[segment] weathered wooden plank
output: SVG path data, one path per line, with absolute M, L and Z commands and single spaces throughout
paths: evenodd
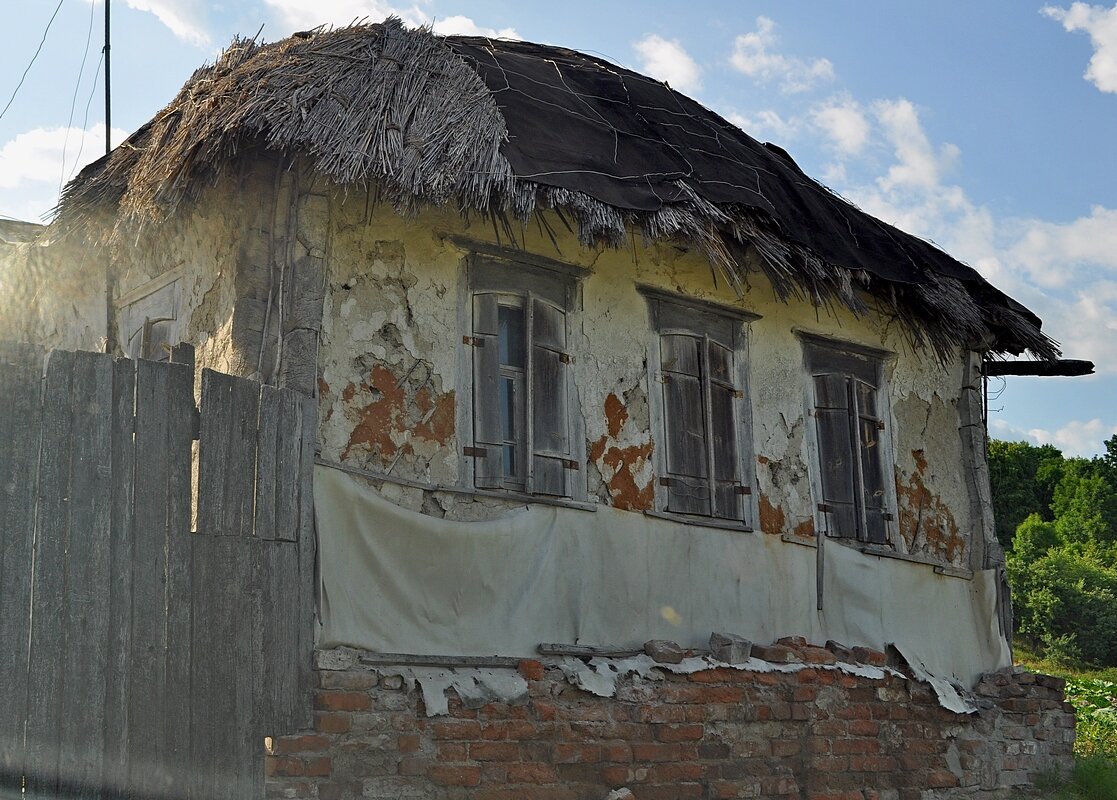
M 277 541 L 269 544 L 260 551 L 265 565 L 262 576 L 263 601 L 261 605 L 263 612 L 263 685 L 261 691 L 261 731 L 263 735 L 280 735 L 294 731 L 299 727 L 300 683 L 300 627 L 302 619 L 299 613 L 299 555 L 297 543 Z
M 303 397 L 289 390 L 283 390 L 280 396 L 276 464 L 276 481 L 275 538 L 297 542 L 299 530 L 299 483 L 301 479 L 300 454 L 303 446 L 301 408 Z
M 40 351 L 3 342 L 0 347 L 0 440 L 5 443 L 0 449 L 0 675 L 4 676 L 4 701 L 0 703 L 0 796 L 19 792 L 22 781 L 24 716 L 26 709 L 27 670 L 27 645 L 30 620 L 32 545 L 42 418 L 41 395 L 42 355 Z
M 113 367 L 111 355 L 79 352 L 75 354 L 72 382 L 72 420 L 68 547 L 64 556 L 64 574 L 43 576 L 48 580 L 62 578 L 65 584 L 63 663 L 59 736 L 60 779 L 68 786 L 71 796 L 78 798 L 101 798 L 104 748 L 104 720 L 110 596 L 104 591 L 104 579 L 109 569 L 109 535 L 111 496 L 111 456 Z
M 315 681 L 315 674 L 312 668 L 314 647 L 316 545 L 313 491 L 313 480 L 317 430 L 317 404 L 312 398 L 303 398 L 299 400 L 301 417 L 300 432 L 301 439 L 299 477 L 299 573 L 298 577 L 299 651 L 299 694 L 297 707 L 303 711 L 297 721 L 297 727 L 308 727 L 312 724 L 311 699 Z
M 255 382 L 205 370 L 203 374 L 202 415 L 200 453 L 199 502 L 207 505 L 204 532 L 225 535 L 251 536 L 254 516 L 256 447 L 256 429 L 258 417 L 259 385 Z M 203 516 L 200 507 L 199 514 L 201 527 Z
M 191 601 L 191 481 L 193 425 L 195 410 L 193 395 L 193 359 L 186 363 L 166 364 L 168 397 L 164 406 L 167 419 L 165 447 L 168 461 L 168 483 L 165 540 L 166 554 L 166 647 L 164 653 L 164 671 L 165 677 L 164 760 L 175 786 L 185 785 L 190 771 L 189 737 L 183 734 L 184 722 L 189 716 Z
M 227 611 L 220 608 L 219 580 L 222 562 L 230 540 L 199 533 L 191 536 L 192 565 L 191 630 L 191 685 L 190 724 L 191 772 L 190 797 L 194 800 L 207 800 L 216 796 L 215 752 L 225 744 L 220 739 L 221 721 L 229 712 L 228 699 L 220 694 L 215 678 L 216 663 L 225 655 L 221 650 L 222 627 L 230 625 Z
M 132 790 L 142 793 L 159 793 L 169 788 L 164 768 L 167 749 L 165 734 L 167 721 L 166 636 L 166 529 L 170 460 L 167 450 L 168 422 L 165 406 L 168 401 L 169 372 L 165 364 L 142 360 L 137 362 L 136 388 L 132 622 L 130 661 L 131 682 L 128 709 L 128 780 Z
M 70 531 L 70 494 L 72 427 L 71 407 L 74 354 L 55 350 L 49 357 L 44 400 L 44 420 L 39 475 L 37 520 L 34 547 L 34 567 L 32 577 L 32 620 L 28 669 L 28 699 L 26 767 L 27 792 L 32 796 L 54 796 L 58 789 L 59 730 L 61 723 L 64 652 L 63 624 L 65 617 L 65 557 Z
M 113 394 L 110 517 L 108 586 L 110 624 L 106 639 L 108 658 L 104 726 L 105 755 L 102 782 L 107 794 L 123 793 L 127 778 L 127 733 L 128 697 L 131 686 L 130 675 L 132 590 L 133 571 L 132 498 L 134 459 L 133 429 L 134 425 L 135 360 L 117 359 L 113 365 Z
M 199 461 L 198 517 L 197 528 L 200 533 L 211 534 L 223 533 L 224 482 L 228 465 L 229 439 L 232 427 L 233 411 L 231 401 L 234 382 L 232 377 L 203 368 L 202 378 Z
M 259 399 L 258 436 L 256 451 L 256 474 L 254 535 L 259 538 L 272 539 L 276 537 L 276 507 L 280 497 L 295 494 L 290 489 L 291 485 L 286 485 L 277 482 L 277 441 L 280 435 L 281 390 L 268 386 L 261 386 Z
M 261 798 L 263 794 L 263 739 L 266 734 L 262 719 L 264 674 L 265 587 L 267 583 L 267 551 L 276 548 L 275 542 L 240 537 L 236 543 L 235 571 L 227 577 L 227 591 L 231 607 L 236 609 L 236 632 L 234 641 L 230 643 L 232 675 L 227 676 L 234 686 L 236 712 L 233 719 L 227 721 L 234 739 L 234 746 L 229 750 L 233 760 L 228 766 L 233 776 L 230 798 Z

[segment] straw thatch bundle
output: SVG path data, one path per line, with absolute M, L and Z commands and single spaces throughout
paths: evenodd
M 821 305 L 839 303 L 861 314 L 872 300 L 877 310 L 899 318 L 915 346 L 929 346 L 943 359 L 962 346 L 1056 358 L 1059 353 L 1035 316 L 939 250 L 864 214 L 803 175 L 784 152 L 758 143 L 711 112 L 658 82 L 578 53 L 535 45 L 439 36 L 390 19 L 383 23 L 304 33 L 270 45 L 237 38 L 213 66 L 199 69 L 167 107 L 107 156 L 89 166 L 65 188 L 55 225 L 102 241 L 160 220 L 194 199 L 240 151 L 258 147 L 307 157 L 318 171 L 340 186 L 365 186 L 406 214 L 428 205 L 454 204 L 463 213 L 485 213 L 504 226 L 551 209 L 588 245 L 622 246 L 634 230 L 649 240 L 681 240 L 697 245 L 728 283 L 743 291 L 748 263 L 764 270 L 781 298 L 799 297 Z M 589 141 L 600 135 L 612 152 L 539 139 L 565 123 Z M 106 208 L 113 212 L 111 230 L 103 227 Z

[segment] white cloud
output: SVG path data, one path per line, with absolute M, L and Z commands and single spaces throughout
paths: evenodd
M 914 105 L 905 98 L 894 101 L 882 100 L 873 104 L 874 113 L 882 125 L 885 138 L 895 150 L 896 162 L 879 181 L 884 190 L 899 188 L 931 188 L 939 185 L 944 172 L 952 166 L 959 154 L 958 147 L 947 143 L 936 150 L 931 144 L 924 130 Z
M 105 129 L 103 123 L 99 123 L 84 131 L 79 128 L 37 128 L 21 133 L 0 146 L 0 188 L 11 189 L 30 183 L 50 183 L 56 187 L 63 176 L 63 151 L 67 156 L 67 165 L 64 178 L 68 179 L 81 167 L 102 155 Z M 113 139 L 117 144 L 128 135 L 126 131 L 113 128 Z M 81 161 L 77 162 L 80 149 Z
M 779 81 L 781 90 L 788 93 L 805 91 L 822 82 L 833 80 L 835 75 L 832 63 L 824 58 L 805 60 L 784 55 L 771 50 L 779 41 L 774 32 L 775 24 L 771 19 L 761 16 L 756 19 L 757 30 L 736 37 L 733 53 L 730 58 L 731 65 L 743 74 L 760 81 Z
M 856 155 L 864 149 L 869 140 L 870 126 L 859 104 L 849 99 L 840 100 L 832 99 L 825 104 L 814 109 L 811 113 L 811 121 L 815 128 L 823 132 L 835 147 L 843 154 Z
M 1065 30 L 1069 32 L 1083 31 L 1090 36 L 1094 51 L 1084 76 L 1102 92 L 1117 93 L 1117 5 L 1110 9 L 1081 2 L 1075 2 L 1068 8 L 1045 6 L 1042 10 L 1043 14 L 1062 23 Z
M 124 0 L 127 6 L 136 10 L 151 13 L 177 37 L 195 46 L 206 47 L 210 44 L 211 38 L 207 30 L 206 2 L 202 0 Z M 91 0 L 98 4 L 104 0 Z
M 1052 444 L 1059 448 L 1065 456 L 1093 456 L 1101 450 L 1101 443 L 1117 432 L 1117 424 L 1103 422 L 1096 418 L 1088 421 L 1073 420 L 1053 431 L 1038 428 L 1029 430 L 1027 433 L 1032 440 L 1040 444 Z
M 675 89 L 686 92 L 701 90 L 701 68 L 680 44 L 677 40 L 668 40 L 652 33 L 634 43 L 633 47 L 641 58 L 641 70 L 650 75 L 671 85 Z
M 725 113 L 725 118 L 734 125 L 740 128 L 754 138 L 763 141 L 767 140 L 779 144 L 793 139 L 798 133 L 801 126 L 800 120 L 795 117 L 784 117 L 774 110 L 766 109 L 747 115 L 732 111 Z
M 303 0 L 265 0 L 265 4 L 276 14 L 280 29 L 279 33 L 284 36 L 298 30 L 310 29 L 323 25 L 347 25 L 356 21 L 378 22 L 390 16 L 396 16 L 409 26 L 431 25 L 435 33 L 442 35 L 458 34 L 516 39 L 520 38 L 514 28 L 507 27 L 498 29 L 478 25 L 473 19 L 462 15 L 449 16 L 443 19 L 436 19 L 418 5 L 398 6 L 378 0 L 319 0 L 311 4 Z
M 517 39 L 521 38 L 515 29 L 510 27 L 498 29 L 490 28 L 477 25 L 471 18 L 460 15 L 456 15 L 436 20 L 433 25 L 433 32 L 440 35 L 457 35 L 480 36 L 492 38 Z

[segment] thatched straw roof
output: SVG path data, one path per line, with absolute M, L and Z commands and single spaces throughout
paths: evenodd
M 464 37 L 439 37 L 391 19 L 379 24 L 300 34 L 271 45 L 236 39 L 215 65 L 197 70 L 172 103 L 110 154 L 86 168 L 64 191 L 56 223 L 64 228 L 95 229 L 110 208 L 118 232 L 158 220 L 191 200 L 241 149 L 257 147 L 308 157 L 317 170 L 340 185 L 369 186 L 405 214 L 427 205 L 455 204 L 463 213 L 480 212 L 504 223 L 553 209 L 589 245 L 622 246 L 634 230 L 651 240 L 683 240 L 699 246 L 726 281 L 743 292 L 749 265 L 759 265 L 782 298 L 798 296 L 820 305 L 839 303 L 861 314 L 869 302 L 900 320 L 915 346 L 929 346 L 944 358 L 961 346 L 983 346 L 996 353 L 1059 355 L 1035 315 L 988 284 L 977 272 L 929 244 L 865 214 L 812 180 L 778 147 L 761 144 L 700 104 L 652 79 L 575 51 L 527 43 Z

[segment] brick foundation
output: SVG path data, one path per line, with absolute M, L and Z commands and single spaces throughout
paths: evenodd
M 664 674 L 660 681 L 634 676 L 620 679 L 615 698 L 600 698 L 572 686 L 559 668 L 528 660 L 519 669 L 529 686 L 528 696 L 516 704 L 498 702 L 468 709 L 452 695 L 447 716 L 426 718 L 421 693 L 388 668 L 320 669 L 314 731 L 273 740 L 267 761 L 269 798 L 484 800 L 654 800 L 791 797 L 812 800 L 922 800 L 959 797 L 1002 798 L 1043 770 L 1070 768 L 1074 733 L 1072 708 L 1063 702 L 1062 680 L 1010 670 L 987 674 L 976 689 L 979 712 L 963 716 L 942 709 L 928 685 L 892 673 L 876 680 L 808 663 L 795 672 L 754 672 L 715 667 L 688 675 Z

